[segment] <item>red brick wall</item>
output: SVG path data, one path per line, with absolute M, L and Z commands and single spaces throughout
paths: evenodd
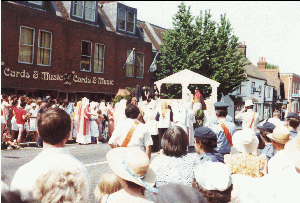
M 147 73 L 152 61 L 151 60 L 152 47 L 151 44 L 132 37 L 126 37 L 102 29 L 94 26 L 72 21 L 40 11 L 11 3 L 6 2 L 2 2 L 1 30 L 2 38 L 1 51 L 2 55 L 1 60 L 4 64 L 1 68 L 1 87 L 8 88 L 43 89 L 56 90 L 70 92 L 82 91 L 87 92 L 116 93 L 119 88 L 124 88 L 128 86 L 145 85 L 150 86 L 151 73 Z M 33 64 L 26 64 L 18 63 L 20 26 L 27 26 L 35 29 L 34 55 Z M 127 57 L 127 50 L 131 50 L 135 47 L 135 52 L 144 52 L 144 79 L 135 78 L 126 78 L 125 69 L 122 69 Z M 52 32 L 52 41 L 51 66 L 43 66 L 37 65 L 38 38 L 40 29 Z M 81 48 L 82 39 L 92 42 L 92 72 L 80 72 Z M 104 74 L 98 73 L 93 73 L 93 58 L 95 43 L 105 44 Z M 80 83 L 73 80 L 70 85 L 64 84 L 66 81 L 56 80 L 42 80 L 43 72 L 48 72 L 55 75 L 59 74 L 62 80 L 63 74 L 74 71 L 77 77 L 90 79 L 90 81 Z M 98 84 L 98 77 L 108 80 L 113 80 L 113 85 Z M 22 73 L 15 77 L 11 77 L 14 71 Z M 38 71 L 38 75 L 37 79 L 32 78 L 36 75 L 34 71 Z M 25 69 L 25 78 L 21 78 Z M 93 81 L 96 76 L 97 80 Z

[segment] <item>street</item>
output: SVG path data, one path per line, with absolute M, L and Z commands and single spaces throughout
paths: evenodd
M 89 202 L 96 202 L 94 194 L 95 187 L 99 180 L 101 174 L 111 172 L 106 159 L 106 153 L 112 148 L 106 143 L 98 144 L 82 145 L 78 145 L 76 142 L 72 144 L 66 144 L 66 146 L 72 155 L 83 163 L 86 167 L 89 173 L 91 180 L 91 184 Z M 42 148 L 28 147 L 24 147 L 23 149 L 17 150 L 1 150 L 1 170 L 6 176 L 5 182 L 9 186 L 12 180 L 15 173 L 19 167 L 29 162 L 30 161 L 41 152 Z M 157 156 L 157 153 L 152 153 L 152 157 Z M 189 150 L 194 152 L 194 149 Z

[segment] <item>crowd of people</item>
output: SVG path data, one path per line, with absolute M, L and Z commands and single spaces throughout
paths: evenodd
M 88 202 L 91 183 L 90 177 L 87 170 L 83 164 L 71 155 L 65 146 L 70 137 L 76 137 L 78 144 L 87 144 L 102 141 L 103 134 L 107 135 L 108 143 L 112 149 L 105 155 L 112 173 L 103 173 L 93 192 L 98 202 L 157 202 L 161 203 L 176 202 L 300 202 L 297 193 L 300 181 L 300 136 L 297 131 L 300 121 L 300 116 L 295 113 L 288 113 L 285 125 L 277 120 L 275 111 L 274 117 L 258 123 L 259 116 L 253 109 L 254 104 L 250 101 L 245 101 L 245 107 L 236 117 L 243 121 L 242 129 L 238 131 L 232 118 L 228 114 L 229 105 L 223 102 L 214 103 L 214 114 L 209 102 L 202 101 L 201 94 L 196 91 L 193 97 L 190 91 L 186 101 L 160 99 L 158 90 L 149 100 L 149 94 L 141 89 L 137 88 L 137 93 L 129 105 L 125 99 L 115 104 L 102 102 L 99 104 L 84 98 L 72 106 L 74 110 L 67 110 L 69 105 L 65 105 L 65 108 L 51 107 L 42 112 L 38 113 L 37 120 L 38 133 L 44 144 L 44 150 L 31 161 L 19 168 L 15 174 L 9 190 L 2 181 L 2 201 L 16 196 L 24 201 L 33 202 Z M 195 113 L 199 109 L 204 110 L 205 117 L 201 127 L 195 126 Z M 159 154 L 151 160 L 151 152 L 155 149 Z M 189 147 L 194 147 L 197 153 L 189 153 Z M 104 121 L 100 129 L 99 120 Z M 26 109 L 26 105 L 21 105 L 21 109 Z M 154 194 L 149 198 L 148 193 Z M 259 145 L 262 150 L 258 151 Z

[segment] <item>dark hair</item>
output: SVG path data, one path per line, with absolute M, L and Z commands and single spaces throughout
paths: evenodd
M 25 102 L 21 102 L 20 106 L 23 107 L 25 107 L 27 103 Z
M 8 191 L 10 190 L 3 192 L 1 194 L 1 202 L 4 203 L 30 203 L 37 202 L 37 201 L 31 198 L 31 200 L 22 200 L 20 191 Z
M 271 139 L 266 135 L 268 134 L 270 134 L 262 129 L 260 129 L 260 135 L 263 141 L 264 140 L 267 142 L 271 143 Z
M 146 188 L 135 183 L 130 181 L 128 181 L 124 179 L 123 179 L 126 183 L 128 187 L 128 188 L 133 189 L 141 189 L 141 194 L 144 195 L 145 193 Z
M 12 103 L 12 106 L 16 106 L 18 103 L 17 99 L 16 101 L 15 99 Z
M 7 94 L 2 94 L 2 99 L 5 99 L 9 96 Z
M 136 119 L 138 116 L 140 112 L 138 107 L 136 105 L 130 104 L 129 104 L 125 110 L 125 114 L 127 118 Z
M 161 146 L 163 150 L 165 155 L 170 156 L 180 157 L 181 156 L 184 154 L 187 154 L 188 138 L 187 134 L 186 133 L 181 127 L 177 126 L 173 127 L 171 127 L 167 129 L 167 130 L 164 134 L 161 141 Z
M 253 109 L 254 107 L 254 105 L 249 105 L 251 106 L 247 106 L 246 109 Z
M 215 147 L 216 149 L 217 145 L 217 137 L 216 139 L 202 138 L 196 138 L 196 142 L 198 143 L 200 142 L 204 151 L 207 152 L 213 152 L 214 150 Z
M 219 117 L 226 117 L 228 113 L 227 110 L 228 109 L 224 110 L 216 110 L 216 115 Z
M 299 126 L 300 121 L 296 118 L 287 118 L 287 121 L 290 127 L 291 126 L 293 128 L 297 129 Z
M 225 191 L 213 190 L 207 190 L 203 188 L 199 184 L 196 180 L 195 177 L 192 184 L 192 187 L 198 190 L 199 192 L 203 194 L 203 195 L 206 199 L 208 203 L 226 203 L 231 201 L 231 193 L 233 188 L 233 184 L 227 189 Z
M 53 145 L 57 144 L 63 141 L 67 136 L 71 129 L 71 121 L 70 116 L 63 110 L 58 108 L 54 108 L 46 111 L 38 120 L 38 130 L 39 134 L 45 142 L 50 144 Z
M 21 104 L 23 102 L 25 102 L 26 98 L 27 97 L 21 96 L 20 99 Z

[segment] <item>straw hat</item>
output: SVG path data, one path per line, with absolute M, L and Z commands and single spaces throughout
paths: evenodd
M 124 147 L 118 147 L 120 148 L 115 148 L 109 151 L 106 156 L 108 161 L 109 166 L 113 172 L 121 178 L 135 183 L 139 185 L 144 186 L 141 182 L 136 179 L 138 179 L 147 184 L 151 186 L 155 184 L 156 179 L 156 175 L 152 168 L 148 167 L 150 162 L 148 157 L 145 152 L 144 152 L 138 148 Z M 130 172 L 133 174 L 131 176 Z M 130 171 L 129 173 L 128 168 Z
M 267 134 L 268 137 L 272 140 L 278 143 L 282 144 L 286 144 L 290 139 L 290 133 L 289 129 L 284 126 L 276 126 L 278 127 L 274 127 L 276 128 L 274 129 L 272 134 Z
M 252 101 L 253 100 L 246 100 L 245 103 L 245 107 L 254 105 Z
M 284 150 L 289 157 L 291 159 L 295 166 L 296 167 L 300 169 L 300 134 L 298 134 L 298 135 L 286 144 Z
M 240 152 L 252 153 L 254 151 L 258 148 L 259 141 L 255 134 L 255 133 L 252 129 L 248 128 L 241 130 L 235 132 L 232 138 L 232 142 L 234 147 Z

